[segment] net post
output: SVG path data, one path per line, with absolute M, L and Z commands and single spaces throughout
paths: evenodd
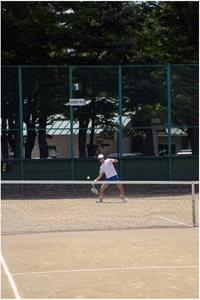
M 23 107 L 22 90 L 22 72 L 21 65 L 19 65 L 18 68 L 18 75 L 19 93 L 19 106 L 20 124 L 20 174 L 21 172 L 20 176 L 21 180 L 24 180 L 24 166 L 23 149 Z
M 192 212 L 193 224 L 194 228 L 196 223 L 195 210 L 195 184 L 193 180 L 191 186 L 192 184 Z
M 74 180 L 74 144 L 73 127 L 73 106 L 70 106 L 70 134 L 71 150 L 71 180 Z M 69 66 L 69 89 L 70 99 L 73 99 L 73 91 L 72 84 L 73 86 L 72 77 L 72 66 Z
M 123 136 L 122 119 L 122 68 L 120 65 L 118 68 L 118 76 L 119 100 L 119 147 L 120 165 L 120 179 L 123 180 L 123 154 Z
M 172 167 L 171 150 L 171 66 L 169 63 L 167 66 L 167 88 L 168 106 L 168 158 L 169 156 L 168 161 L 169 179 L 170 182 L 172 179 Z

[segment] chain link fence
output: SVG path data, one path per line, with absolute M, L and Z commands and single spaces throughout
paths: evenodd
M 164 65 L 146 66 L 141 66 L 2 66 L 2 113 L 1 117 L 2 133 L 1 139 L 2 167 L 2 179 L 11 180 L 19 179 L 26 180 L 36 180 L 41 179 L 48 180 L 84 180 L 89 173 L 91 178 L 96 176 L 99 171 L 99 163 L 95 157 L 102 152 L 105 156 L 116 157 L 120 160 L 117 169 L 121 180 L 198 180 L 199 130 L 199 65 Z

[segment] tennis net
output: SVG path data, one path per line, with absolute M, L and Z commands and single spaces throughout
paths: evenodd
M 65 231 L 126 229 L 156 227 L 189 227 L 198 226 L 199 222 L 199 182 L 181 182 L 143 181 L 145 182 L 129 181 L 113 182 L 105 189 L 102 203 L 96 203 L 100 195 L 92 193 L 91 189 L 93 181 L 2 181 L 1 186 L 1 222 L 2 234 L 38 233 L 42 232 Z M 125 197 L 129 200 L 125 202 L 119 197 L 120 193 L 115 184 L 123 184 L 125 192 Z M 101 184 L 106 182 L 95 182 L 95 186 L 99 192 Z

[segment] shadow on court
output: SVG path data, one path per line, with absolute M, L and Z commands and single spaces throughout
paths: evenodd
M 149 298 L 192 299 L 199 298 L 199 270 L 198 266 L 199 244 L 199 232 L 197 228 L 160 228 L 152 229 L 71 232 L 10 235 L 2 235 L 2 254 L 16 289 L 14 290 L 5 271 L 2 266 L 2 276 L 1 299 L 15 298 L 16 290 L 20 298 L 33 299 L 50 299 L 85 298 L 90 299 L 94 298 L 107 299 L 145 299 Z

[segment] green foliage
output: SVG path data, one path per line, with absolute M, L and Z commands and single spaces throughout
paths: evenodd
M 199 51 L 199 1 L 116 1 L 53 1 L 49 2 L 41 1 L 14 1 L 10 2 L 3 1 L 1 7 L 2 35 L 2 64 L 9 65 L 89 65 L 112 65 L 186 63 L 198 63 Z M 115 128 L 118 124 L 115 117 L 119 110 L 118 105 L 118 78 L 115 70 L 104 71 L 103 69 L 90 70 L 80 69 L 73 70 L 73 80 L 82 83 L 82 91 L 76 96 L 83 97 L 87 100 L 87 105 L 83 108 L 74 108 L 74 120 L 79 122 L 80 128 L 86 128 L 79 133 L 85 135 L 91 123 L 93 128 L 100 126 Z M 43 126 L 48 122 L 53 122 L 54 114 L 62 114 L 69 119 L 69 110 L 64 109 L 64 105 L 69 97 L 69 80 L 67 72 L 49 68 L 47 72 L 39 70 L 31 70 L 32 74 L 27 75 L 24 73 L 23 81 L 24 120 L 28 128 Z M 123 114 L 133 119 L 134 122 L 142 122 L 153 117 L 166 119 L 167 109 L 166 70 L 157 68 L 147 70 L 142 69 L 125 69 L 122 74 L 123 88 Z M 186 85 L 182 84 L 184 75 L 176 74 L 173 78 L 172 95 L 173 99 L 172 108 L 172 115 L 174 124 L 196 124 L 198 107 L 197 102 L 197 87 L 196 80 L 191 91 L 191 84 Z M 13 104 L 11 109 L 18 109 L 18 90 L 9 91 L 9 82 L 4 77 L 6 83 L 2 88 L 6 88 L 5 97 L 9 98 L 8 103 Z M 9 110 L 4 102 L 3 116 L 7 119 Z M 91 130 L 91 145 L 93 141 L 94 130 Z M 18 124 L 18 120 L 13 118 L 11 123 Z M 112 138 L 112 130 L 111 133 L 102 133 Z M 84 143 L 84 135 L 79 142 Z M 191 120 L 191 111 L 195 117 Z
M 110 1 L 65 1 L 41 2 L 43 1 L 11 2 L 3 1 L 1 6 L 2 28 L 2 64 L 35 64 L 39 65 L 54 64 L 62 65 L 67 64 L 75 65 L 100 64 L 126 64 L 135 63 L 139 64 L 162 63 L 198 63 L 199 13 L 199 1 L 187 1 L 183 2 L 169 1 L 153 1 L 137 2 L 120 1 L 116 2 Z
M 152 51 L 160 57 L 160 63 L 166 63 L 168 62 L 176 64 L 181 63 L 198 63 L 198 56 L 199 48 L 198 50 L 199 38 L 199 1 L 189 1 L 181 2 L 173 1 L 162 1 L 155 5 L 152 16 L 153 17 L 152 21 L 158 24 L 157 28 L 154 27 L 155 30 L 153 36 L 154 44 L 152 40 Z

